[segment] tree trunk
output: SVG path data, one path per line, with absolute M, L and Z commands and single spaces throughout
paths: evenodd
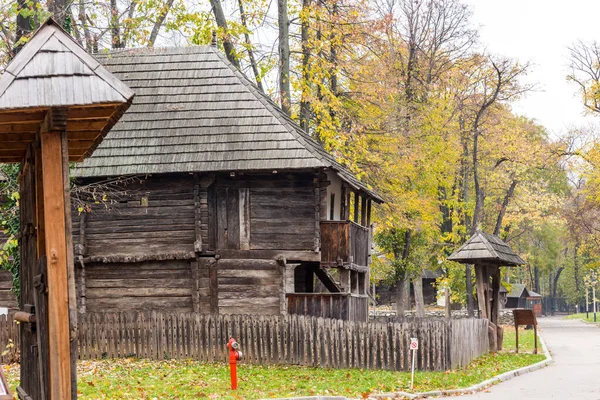
M 117 2 L 117 0 L 110 0 L 111 18 L 110 23 L 111 40 L 112 44 L 112 48 L 115 49 L 123 48 L 123 44 L 121 40 L 120 33 L 120 29 L 119 12 Z
M 227 58 L 236 68 L 240 69 L 239 63 L 235 54 L 235 48 L 232 41 L 228 31 L 227 22 L 221 5 L 220 0 L 210 0 L 210 2 L 216 22 L 218 27 L 222 29 L 224 33 L 223 39 L 223 45 Z
M 536 292 L 541 294 L 540 285 L 540 278 L 539 269 L 536 265 L 534 268 L 534 284 L 535 290 Z
M 279 39 L 278 43 L 279 53 L 279 74 L 278 78 L 281 103 L 281 108 L 287 115 L 291 115 L 291 100 L 290 83 L 289 79 L 290 75 L 290 58 L 289 35 L 289 25 L 287 0 L 277 0 L 278 12 L 278 19 Z
M 248 32 L 247 20 L 244 8 L 243 1 L 245 0 L 238 0 L 238 4 L 240 13 L 241 22 L 245 29 L 245 38 L 250 64 L 254 74 L 256 83 L 259 90 L 264 93 L 264 90 L 262 85 L 261 78 L 256 60 L 253 52 L 249 33 Z
M 67 13 L 67 5 L 65 0 L 54 0 L 48 3 L 48 10 L 52 15 L 53 19 L 60 25 L 58 26 L 64 27 L 65 20 Z
M 394 300 L 396 304 L 395 310 L 397 316 L 402 317 L 405 315 L 406 306 L 406 279 L 402 278 L 397 281 L 395 285 L 394 296 Z
M 503 218 L 504 217 L 510 200 L 514 194 L 515 189 L 518 183 L 519 182 L 514 178 L 502 202 L 494 231 L 494 235 L 499 236 L 500 232 L 502 226 Z
M 170 11 L 173 4 L 174 0 L 167 0 L 167 2 L 157 17 L 150 36 L 148 43 L 148 47 L 153 47 L 157 38 L 159 32 L 163 24 L 166 17 Z
M 413 283 L 415 300 L 416 316 L 422 319 L 425 315 L 424 304 L 423 291 L 422 276 L 421 273 L 418 277 L 413 280 Z
M 86 4 L 85 0 L 79 0 L 79 11 L 78 9 L 79 17 L 79 21 L 83 31 L 85 40 L 85 47 L 88 53 L 92 53 L 92 38 L 90 33 L 86 16 Z
M 309 132 L 310 112 L 309 94 L 310 80 L 309 67 L 310 61 L 309 34 L 309 9 L 311 4 L 311 0 L 303 0 L 302 5 L 301 28 L 302 69 L 302 79 L 303 81 L 301 86 L 302 90 L 301 95 L 299 119 L 300 119 L 300 126 L 305 132 Z

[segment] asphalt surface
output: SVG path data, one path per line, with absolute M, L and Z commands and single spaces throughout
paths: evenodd
M 577 320 L 565 320 L 560 317 L 539 318 L 539 325 L 544 339 L 554 359 L 554 363 L 544 368 L 493 386 L 486 390 L 473 395 L 460 396 L 461 400 L 473 399 L 482 400 L 508 400 L 525 399 L 529 400 L 564 399 L 600 400 L 600 328 L 592 324 L 587 324 Z

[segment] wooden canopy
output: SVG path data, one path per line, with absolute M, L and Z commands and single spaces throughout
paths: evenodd
M 130 105 L 134 94 L 128 87 L 113 76 L 90 55 L 83 50 L 57 23 L 49 18 L 11 62 L 0 79 L 0 163 L 22 162 L 29 144 L 33 142 L 50 108 L 63 110 L 61 118 L 66 118 L 69 156 L 69 161 L 81 161 L 95 149 L 106 134 Z
M 498 266 L 516 266 L 525 264 L 525 261 L 519 256 L 505 243 L 497 235 L 488 234 L 478 230 L 478 231 L 447 259 L 449 260 L 465 264 L 482 264 Z
M 21 380 L 17 391 L 21 399 L 41 399 L 60 400 L 76 398 L 77 315 L 71 228 L 68 161 L 80 161 L 93 152 L 105 135 L 130 105 L 134 95 L 130 89 L 107 71 L 52 20 L 47 20 L 12 61 L 0 79 L 0 163 L 21 162 L 20 179 L 20 288 L 19 308 L 26 317 L 22 322 L 29 324 L 20 328 L 21 346 Z

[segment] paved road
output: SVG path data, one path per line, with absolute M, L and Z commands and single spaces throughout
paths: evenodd
M 593 325 L 573 320 L 564 320 L 560 317 L 539 318 L 543 337 L 553 356 L 555 362 L 551 365 L 542 369 L 510 380 L 494 386 L 485 391 L 472 395 L 460 396 L 461 400 L 473 399 L 482 400 L 515 400 L 519 399 L 534 400 L 559 399 L 580 400 L 600 400 L 600 328 Z

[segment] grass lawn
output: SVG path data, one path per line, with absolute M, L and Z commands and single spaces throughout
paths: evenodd
M 565 319 L 580 319 L 589 322 L 594 322 L 594 313 L 590 311 L 586 320 L 586 313 L 571 314 L 566 316 Z M 597 319 L 597 323 L 600 323 L 600 312 L 596 312 Z
M 227 364 L 206 364 L 188 360 L 174 360 L 154 361 L 131 359 L 81 361 L 78 365 L 78 390 L 80 399 L 183 399 L 202 398 L 235 399 L 256 399 L 274 397 L 319 395 L 342 395 L 359 398 L 375 392 L 408 391 L 410 384 L 410 372 L 371 371 L 354 369 L 340 370 L 287 366 L 256 366 L 240 364 L 238 368 L 239 386 L 235 395 L 229 389 L 229 373 Z M 544 354 L 514 354 L 514 328 L 505 330 L 505 351 L 495 354 L 489 354 L 473 361 L 466 369 L 442 372 L 416 372 L 415 377 L 415 392 L 467 387 L 507 371 L 535 363 L 544 359 Z M 527 351 L 533 350 L 533 332 L 520 330 L 520 350 Z M 10 384 L 13 390 L 18 380 L 18 364 L 4 367 Z

